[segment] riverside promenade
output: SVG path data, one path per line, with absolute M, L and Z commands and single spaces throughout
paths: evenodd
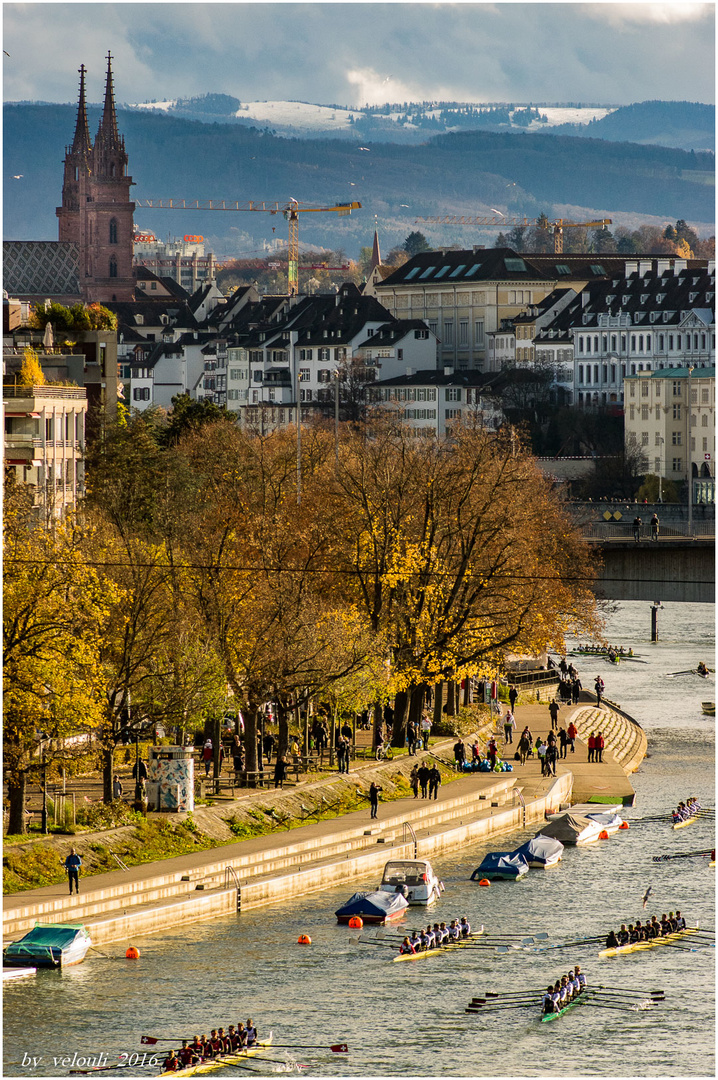
M 96 945 L 115 943 L 131 944 L 134 937 L 178 924 L 254 908 L 361 878 L 361 886 L 375 888 L 388 858 L 430 857 L 536 824 L 537 829 L 547 814 L 573 802 L 598 801 L 631 804 L 635 795 L 627 776 L 638 767 L 646 752 L 646 738 L 639 726 L 611 706 L 597 709 L 587 693 L 579 706 L 561 707 L 558 724 L 566 727 L 572 718 L 580 733 L 575 752 L 557 764 L 557 777 L 542 777 L 536 759 L 523 766 L 513 760 L 513 749 L 524 726 L 545 737 L 551 728 L 547 703 L 519 704 L 516 711 L 517 732 L 513 746 L 503 751 L 503 731 L 497 741 L 504 758 L 516 766 L 511 773 L 470 773 L 441 786 L 437 800 L 402 798 L 379 804 L 379 820 L 371 820 L 369 807 L 332 819 L 315 821 L 295 828 L 145 865 L 81 878 L 81 894 L 70 897 L 63 883 L 4 897 L 3 940 L 15 940 L 36 922 L 84 922 Z M 403 756 L 391 762 L 367 762 L 352 768 L 351 781 L 366 784 L 400 772 L 405 776 L 418 758 Z M 606 743 L 603 763 L 588 763 L 586 740 L 593 730 L 602 732 Z M 454 738 L 433 745 L 429 756 L 452 758 Z M 304 793 L 337 783 L 335 774 L 296 790 Z M 241 800 L 273 797 L 250 793 Z

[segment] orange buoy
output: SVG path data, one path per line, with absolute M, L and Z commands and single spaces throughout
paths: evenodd
M 630 827 L 628 821 L 624 821 L 620 824 L 619 829 L 623 830 L 627 830 Z
M 363 928 L 363 921 L 361 917 L 357 916 L 354 916 L 349 919 L 348 926 L 351 928 Z
M 298 944 L 303 945 L 311 945 L 311 938 L 305 934 L 301 934 L 298 939 Z
M 488 879 L 484 878 L 480 880 L 478 884 L 481 886 L 488 887 L 490 886 L 490 882 Z
M 599 839 L 600 839 L 604 840 L 609 838 L 609 834 L 606 830 L 602 830 L 599 834 Z
M 127 948 L 125 955 L 127 959 L 140 959 L 140 952 L 135 946 L 131 946 Z

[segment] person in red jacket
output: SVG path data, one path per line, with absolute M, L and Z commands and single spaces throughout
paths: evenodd
M 575 739 L 577 738 L 578 734 L 577 728 L 572 721 L 568 726 L 567 730 L 568 740 L 569 738 L 571 752 L 574 753 L 575 751 Z
M 595 746 L 595 762 L 602 762 L 602 754 L 605 744 L 604 739 L 601 732 L 596 735 Z
M 596 748 L 596 738 L 595 733 L 592 732 L 588 740 L 588 763 L 594 762 L 595 758 Z

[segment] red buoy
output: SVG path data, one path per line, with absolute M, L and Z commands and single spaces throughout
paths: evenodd
M 619 827 L 619 829 L 623 830 L 627 830 L 630 827 L 628 822 L 623 820 Z
M 311 938 L 305 934 L 301 934 L 298 939 L 298 944 L 303 945 L 311 945 Z
M 140 959 L 140 952 L 135 946 L 131 946 L 127 948 L 125 955 L 127 959 Z
M 357 916 L 354 916 L 349 919 L 348 924 L 349 928 L 357 928 L 361 929 L 363 926 L 363 921 L 361 917 Z
M 490 887 L 490 883 L 491 884 L 489 880 L 485 878 L 479 880 L 478 885 L 486 887 Z
M 600 839 L 604 840 L 609 838 L 609 834 L 606 830 L 602 830 L 599 834 L 599 839 Z

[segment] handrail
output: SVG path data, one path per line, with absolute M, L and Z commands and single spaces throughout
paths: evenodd
M 526 806 L 524 798 L 521 791 L 515 788 L 514 787 L 514 791 L 522 807 L 523 811 L 523 827 L 527 826 L 526 825 Z
M 109 852 L 124 872 L 129 872 L 129 869 L 126 865 L 114 852 Z
M 239 913 L 241 909 L 241 885 L 234 867 L 229 864 L 225 865 L 225 888 L 229 888 L 230 878 L 230 873 L 234 880 L 236 891 L 236 909 Z
M 406 830 L 408 830 L 413 840 L 414 848 L 414 857 L 416 860 L 418 853 L 418 845 L 417 838 L 412 826 L 409 822 L 402 822 L 402 843 L 406 843 Z

